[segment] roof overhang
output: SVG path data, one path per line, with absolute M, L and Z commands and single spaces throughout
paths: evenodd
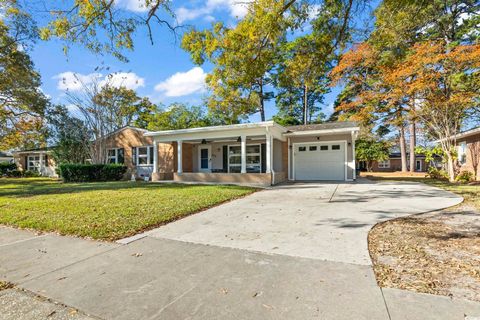
M 152 132 L 148 132 L 143 135 L 153 137 L 155 141 L 160 142 L 183 141 L 203 139 L 222 139 L 243 136 L 259 136 L 269 134 L 275 138 L 284 141 L 285 139 L 284 134 L 288 130 L 272 121 L 266 121 L 268 122 L 249 123 L 230 125 L 193 128 L 176 130 L 171 130 Z
M 325 135 L 346 134 L 355 134 L 355 135 L 359 132 L 360 128 L 358 127 L 350 127 L 348 128 L 324 129 L 316 130 L 312 130 L 296 131 L 285 133 L 284 135 L 288 137 L 299 136 L 306 136 Z

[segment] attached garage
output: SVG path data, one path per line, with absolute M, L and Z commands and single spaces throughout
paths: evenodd
M 302 143 L 297 143 L 293 145 L 293 156 L 294 180 L 300 180 L 304 181 L 313 180 L 346 180 L 347 165 L 346 158 L 346 145 L 345 141 L 322 142 Z

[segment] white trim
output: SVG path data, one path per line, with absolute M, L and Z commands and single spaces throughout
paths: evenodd
M 292 162 L 293 180 L 296 180 L 295 165 L 295 154 L 294 150 L 296 145 L 300 145 L 319 144 L 327 144 L 344 143 L 344 149 L 345 154 L 344 165 L 345 170 L 344 171 L 344 181 L 350 181 L 353 179 L 348 179 L 348 165 L 347 140 L 337 140 L 335 141 L 319 141 L 303 142 L 293 143 L 292 146 L 292 156 L 293 160 Z
M 153 173 L 157 173 L 158 171 L 158 143 L 154 138 L 153 153 L 154 151 L 153 168 Z
M 258 156 L 259 156 L 260 160 L 259 165 L 259 173 L 262 173 L 262 161 L 261 142 L 260 144 L 256 143 L 252 143 L 250 144 L 246 144 L 246 147 L 251 146 L 258 146 L 259 148 L 259 153 L 246 153 L 247 158 L 249 155 Z M 230 170 L 230 147 L 237 146 L 241 146 L 240 142 L 235 144 L 228 144 L 227 147 L 227 173 L 231 173 Z M 241 168 L 241 164 L 233 164 L 231 165 L 236 167 L 240 166 Z
M 177 173 L 181 175 L 183 172 L 183 159 L 182 152 L 183 142 L 182 140 L 178 140 L 177 143 Z
M 266 121 L 264 122 L 252 123 L 248 123 L 229 125 L 216 126 L 204 127 L 193 128 L 174 130 L 167 130 L 163 131 L 149 132 L 145 133 L 145 136 L 160 136 L 180 134 L 191 133 L 206 132 L 225 131 L 238 129 L 253 128 L 259 128 L 276 127 L 286 133 L 287 129 L 277 124 L 273 121 Z
M 247 173 L 246 164 L 247 153 L 246 152 L 246 137 L 247 136 L 243 135 L 241 137 L 241 173 Z M 260 152 L 261 154 L 261 149 Z M 260 164 L 261 166 L 261 163 Z M 261 169 L 260 170 L 261 172 Z
M 417 163 L 421 164 L 420 165 L 418 171 L 418 172 L 422 172 L 423 168 L 422 163 L 422 161 L 418 159 L 416 159 L 415 165 L 415 169 L 417 172 Z
M 267 133 L 266 136 L 266 173 L 272 173 L 273 169 L 272 161 L 273 149 L 273 139 L 271 135 Z
M 201 172 L 211 172 L 212 167 L 212 163 L 211 156 L 212 156 L 211 145 L 207 145 L 203 144 L 205 145 L 199 145 L 198 148 L 198 171 Z M 206 169 L 202 169 L 201 164 L 201 150 L 203 149 L 207 149 L 208 151 L 208 168 Z
M 353 173 L 353 180 L 356 180 L 356 169 L 357 171 L 356 164 L 356 133 L 352 131 L 351 137 L 352 151 L 352 155 Z M 348 147 L 348 144 L 347 145 Z
M 291 150 L 290 146 L 291 142 L 290 138 L 287 138 L 287 171 L 288 169 L 287 176 L 288 180 L 292 180 L 291 167 Z
M 295 132 L 284 133 L 284 136 L 288 137 L 295 136 L 304 136 L 319 135 L 332 134 L 350 132 L 357 132 L 361 129 L 358 127 L 351 127 L 347 128 L 327 129 L 312 130 L 294 131 Z
M 141 146 L 133 147 L 136 149 L 136 153 L 135 166 L 140 167 L 149 167 L 154 165 L 154 164 L 155 158 L 153 162 L 154 163 L 150 163 L 150 149 L 155 147 L 152 145 L 143 145 L 145 146 Z M 146 157 L 147 161 L 147 164 L 140 164 L 139 161 L 139 149 L 142 148 L 147 148 L 147 153 Z M 143 154 L 142 157 L 143 158 L 144 158 Z

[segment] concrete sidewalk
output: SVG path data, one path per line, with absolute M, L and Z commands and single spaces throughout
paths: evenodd
M 464 315 L 480 316 L 480 304 L 430 295 L 419 294 L 392 289 L 381 289 L 377 287 L 372 270 L 367 266 L 253 252 L 149 237 L 124 245 L 108 244 L 73 238 L 50 235 L 40 236 L 7 228 L 0 228 L 0 279 L 16 283 L 19 287 L 80 310 L 88 315 L 102 319 L 393 319 L 464 319 Z

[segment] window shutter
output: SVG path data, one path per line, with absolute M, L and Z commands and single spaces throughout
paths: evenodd
M 120 164 L 124 164 L 124 148 L 121 148 L 117 149 L 117 163 Z
M 228 172 L 228 147 L 229 146 L 225 145 L 223 147 L 223 172 Z
M 266 172 L 266 144 L 261 144 L 261 172 L 264 173 Z
M 137 151 L 136 147 L 132 147 L 132 163 L 135 167 L 136 165 Z
M 25 163 L 24 161 L 25 164 L 23 169 L 24 171 L 28 170 L 28 156 L 25 156 Z
M 149 147 L 149 156 L 150 160 L 149 164 L 152 165 L 153 165 L 154 161 L 154 149 L 153 147 Z
M 48 156 L 46 153 L 44 157 L 45 165 L 47 168 L 48 166 Z

